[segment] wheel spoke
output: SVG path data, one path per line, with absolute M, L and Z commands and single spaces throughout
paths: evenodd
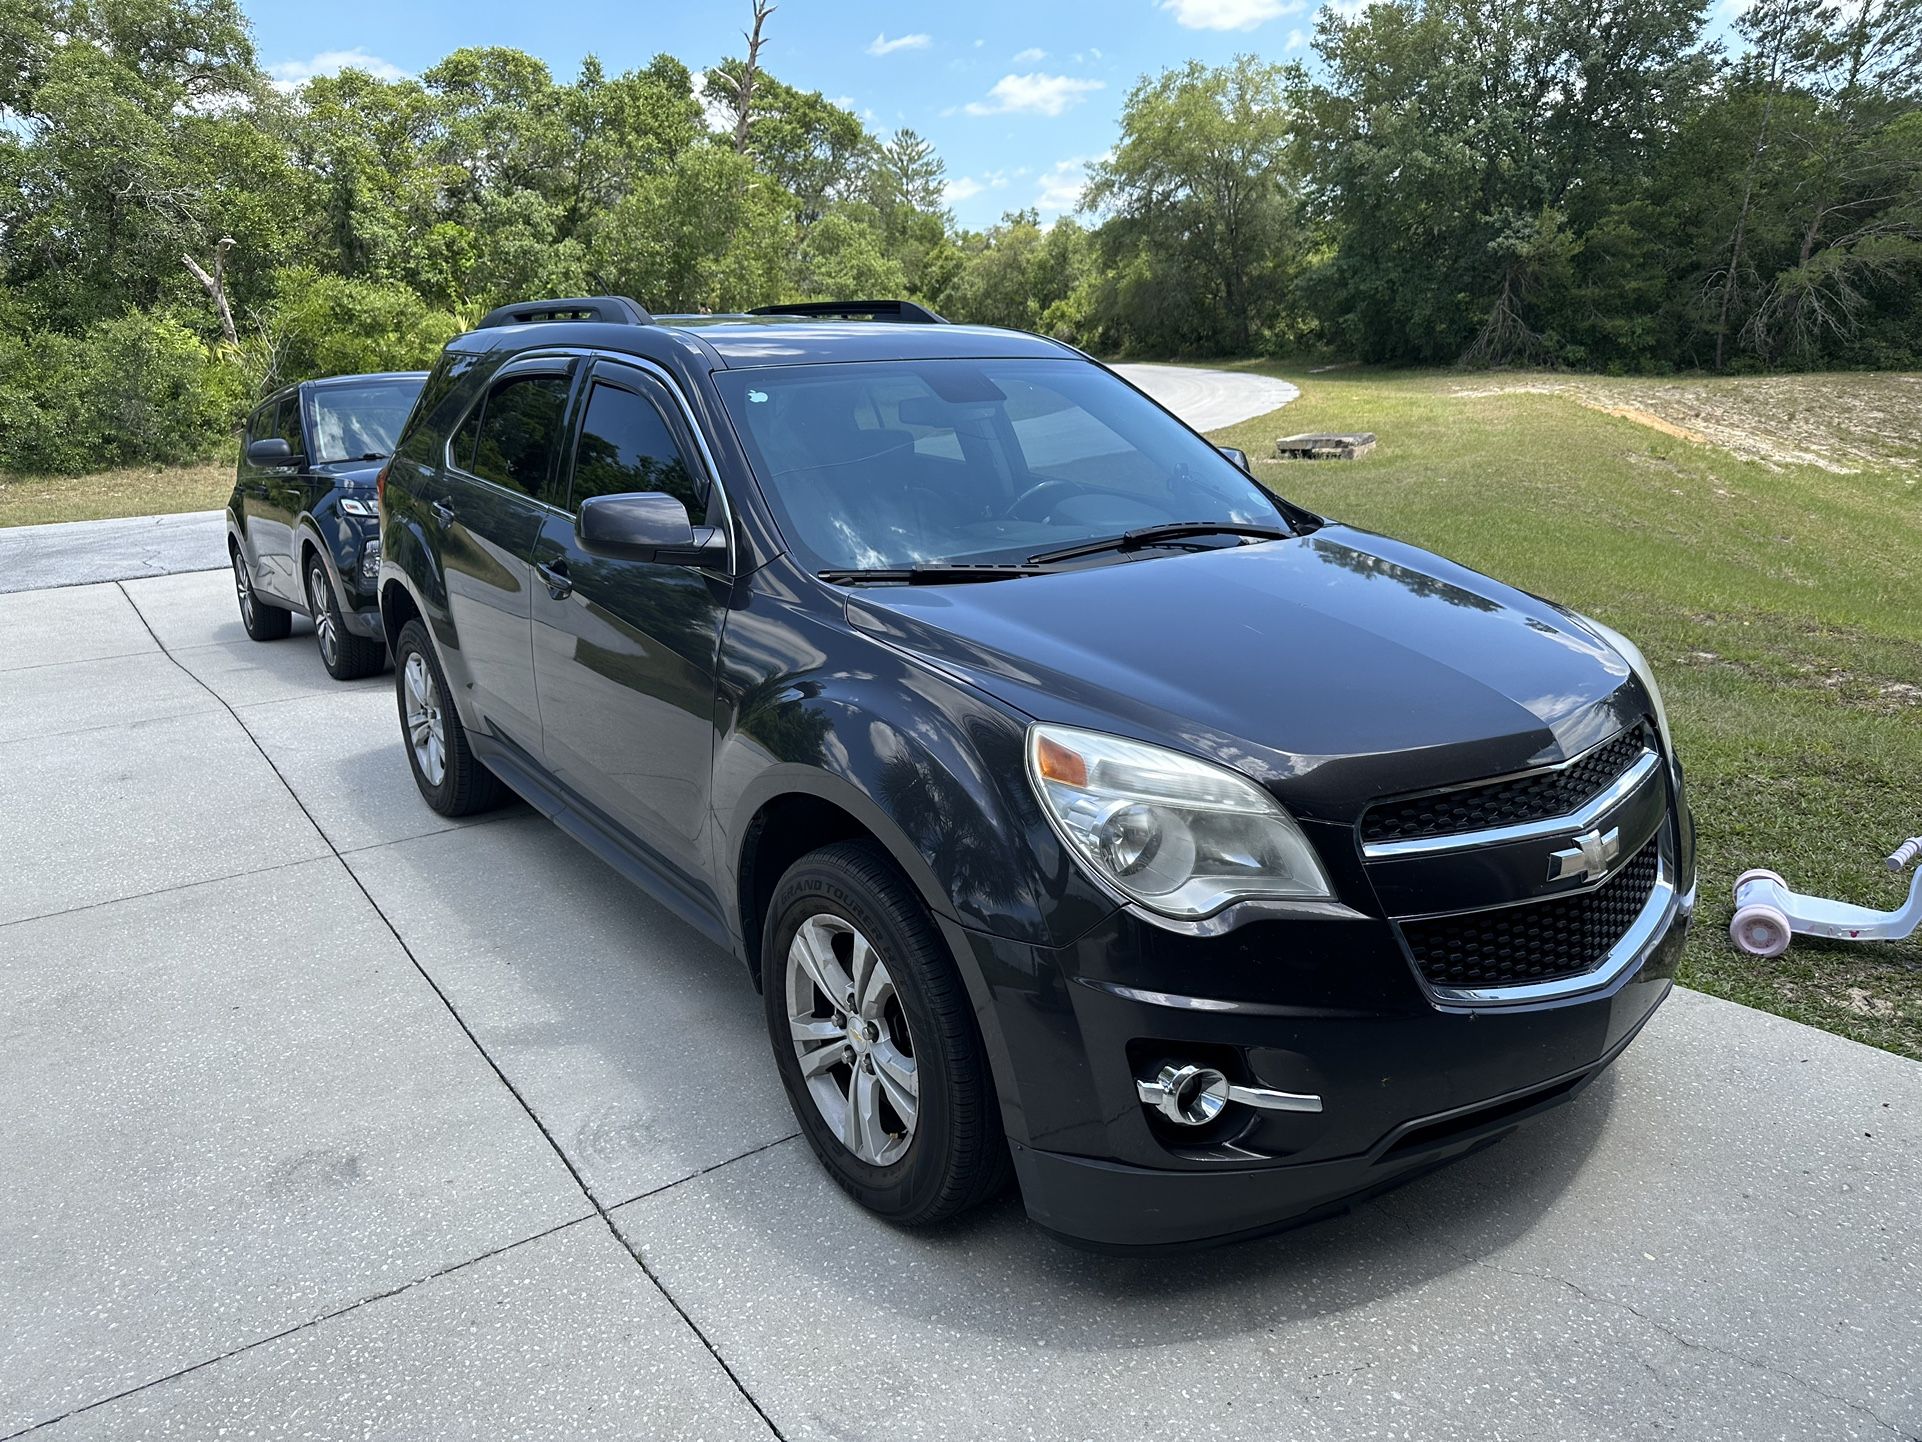
M 832 951 L 832 932 L 822 916 L 814 916 L 804 922 L 796 934 L 794 946 L 800 950 L 798 958 L 817 988 L 833 1007 L 843 1008 L 852 990 L 851 980 Z
M 846 1035 L 845 1029 L 832 1020 L 808 1015 L 790 1016 L 790 1034 L 797 1043 L 816 1043 L 845 1041 Z
M 893 996 L 894 990 L 891 977 L 878 955 L 865 939 L 857 936 L 855 954 L 858 970 L 857 996 L 859 1015 L 865 1020 L 878 1021 L 887 1002 Z
M 804 1079 L 811 1080 L 826 1073 L 837 1064 L 846 1060 L 848 1049 L 846 1040 L 830 1041 L 812 1050 L 801 1053 L 799 1058 L 801 1073 Z
M 867 1161 L 877 1161 L 887 1144 L 888 1138 L 881 1124 L 879 1113 L 880 1088 L 875 1075 L 864 1068 L 855 1068 L 848 1094 L 849 1105 L 843 1140 L 856 1155 Z
M 915 1061 L 901 1052 L 891 1041 L 885 1040 L 874 1045 L 870 1053 L 875 1065 L 877 1078 L 890 1103 L 908 1130 L 912 1131 L 917 1118 L 918 1108 L 918 1073 Z

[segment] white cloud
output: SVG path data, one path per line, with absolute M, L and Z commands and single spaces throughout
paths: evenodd
M 1283 15 L 1298 13 L 1305 8 L 1304 0 L 1161 0 L 1161 8 L 1173 15 L 1177 22 L 1185 28 L 1223 31 L 1250 30 Z
M 1047 58 L 1047 51 L 1037 47 L 1030 47 L 1019 52 L 1012 56 L 1013 63 L 1020 64 L 1032 64 L 1037 63 Z
M 979 179 L 969 176 L 949 179 L 944 188 L 944 203 L 950 205 L 970 199 L 987 191 L 1006 188 L 1009 183 L 1009 173 L 1004 170 L 984 171 Z
M 883 33 L 877 33 L 875 39 L 865 48 L 868 54 L 874 56 L 884 56 L 903 50 L 927 49 L 932 43 L 931 35 L 924 33 L 907 34 L 890 39 Z
M 1291 50 L 1301 48 L 1307 43 L 1307 33 L 1302 29 L 1298 27 L 1290 30 L 1285 43 L 1285 49 Z
M 1102 81 L 1041 73 L 1023 75 L 1007 74 L 992 87 L 987 100 L 968 103 L 964 108 L 968 115 L 983 116 L 1007 113 L 1032 113 L 1055 117 L 1084 99 L 1088 93 L 1105 88 Z
M 266 70 L 276 86 L 284 91 L 292 90 L 309 80 L 321 76 L 331 76 L 349 68 L 363 71 L 383 81 L 394 81 L 407 78 L 408 72 L 386 60 L 356 47 L 348 50 L 323 51 L 306 60 L 292 60 L 270 64 Z
M 1059 161 L 1038 176 L 1034 207 L 1044 218 L 1079 210 L 1087 183 L 1089 167 L 1108 158 L 1104 155 L 1073 157 Z

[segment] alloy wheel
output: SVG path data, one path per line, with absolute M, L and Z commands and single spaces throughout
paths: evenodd
M 808 1093 L 835 1136 L 858 1160 L 873 1166 L 889 1166 L 904 1156 L 914 1136 L 920 1112 L 919 1083 L 911 1034 L 892 979 L 880 954 L 848 920 L 824 911 L 804 919 L 790 944 L 785 965 L 785 990 L 790 1034 Z
M 325 662 L 332 667 L 338 660 L 339 638 L 327 583 L 320 567 L 316 565 L 309 571 L 308 584 L 310 611 L 314 619 L 319 645 Z
M 253 592 L 245 564 L 238 550 L 233 553 L 232 561 L 236 592 L 244 623 L 251 628 L 255 621 Z
M 415 764 L 430 786 L 439 787 L 446 776 L 446 752 L 444 723 L 441 700 L 435 680 L 423 654 L 417 650 L 407 655 L 403 675 L 405 690 L 406 726 Z

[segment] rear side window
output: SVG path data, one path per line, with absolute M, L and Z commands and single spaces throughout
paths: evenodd
M 285 397 L 261 413 L 264 426 L 262 435 L 267 438 L 280 438 L 286 440 L 293 455 L 298 456 L 305 455 L 300 420 L 300 400 L 297 392 Z
M 497 384 L 488 394 L 478 414 L 462 426 L 454 441 L 455 462 L 484 480 L 534 496 L 545 486 L 559 442 L 568 382 L 564 375 L 511 376 Z
M 706 496 L 665 418 L 651 401 L 629 390 L 599 382 L 592 389 L 576 452 L 570 505 L 577 510 L 582 501 L 595 496 L 639 492 L 664 492 L 680 499 L 697 525 L 705 515 Z

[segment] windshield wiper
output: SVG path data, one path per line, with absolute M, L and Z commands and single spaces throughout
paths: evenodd
M 960 563 L 922 564 L 903 567 L 863 569 L 833 569 L 816 572 L 819 578 L 834 584 L 879 583 L 914 584 L 935 584 L 996 581 L 1013 578 L 1051 573 L 1053 567 L 1029 563 Z
M 1220 534 L 1268 540 L 1289 539 L 1296 533 L 1278 527 L 1228 522 L 1195 522 L 1170 523 L 1135 529 L 1114 537 L 1092 540 L 1035 554 L 1029 558 L 1030 564 L 1043 565 L 1111 551 L 1125 552 L 1189 538 Z

